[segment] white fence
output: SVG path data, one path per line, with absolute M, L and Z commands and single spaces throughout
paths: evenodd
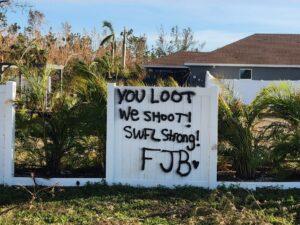
M 135 186 L 154 186 L 161 185 L 169 187 L 176 185 L 189 185 L 213 188 L 217 187 L 217 137 L 218 87 L 202 88 L 146 87 L 118 87 L 111 84 L 108 87 L 108 110 L 107 161 L 107 174 L 106 179 L 109 184 L 117 183 L 128 184 Z
M 277 81 L 267 80 L 249 80 L 229 79 L 222 79 L 220 82 L 224 84 L 229 86 L 233 91 L 235 96 L 240 98 L 245 104 L 248 104 L 252 102 L 255 98 L 258 93 L 265 87 L 271 84 L 275 84 L 276 85 L 281 83 L 282 82 L 287 82 L 296 88 L 300 88 L 300 81 L 289 81 L 291 80 L 285 81 L 281 81 L 275 80 Z M 212 75 L 208 72 L 207 74 L 208 78 L 208 83 L 219 84 Z
M 26 177 L 14 177 L 14 147 L 15 143 L 14 136 L 15 128 L 14 130 L 15 120 L 15 112 L 13 102 L 16 96 L 16 82 L 9 82 L 5 85 L 0 85 L 0 184 L 11 185 L 34 185 L 32 178 Z M 84 185 L 89 182 L 90 183 L 100 182 L 104 179 L 100 178 L 54 178 L 48 179 L 40 178 L 36 178 L 37 183 L 40 185 L 51 186 L 51 185 L 68 186 L 80 186 Z
M 134 185 L 154 186 L 160 184 L 167 186 L 188 184 L 196 186 L 200 186 L 214 188 L 218 185 L 231 186 L 238 186 L 243 188 L 254 189 L 261 187 L 276 187 L 284 189 L 293 188 L 300 188 L 300 182 L 217 182 L 216 178 L 217 176 L 216 161 L 217 157 L 216 145 L 217 139 L 217 106 L 216 92 L 215 88 L 185 88 L 184 91 L 192 91 L 199 95 L 197 101 L 202 102 L 198 105 L 190 104 L 173 104 L 165 102 L 155 107 L 148 104 L 134 104 L 137 108 L 138 112 L 158 110 L 163 113 L 177 111 L 186 115 L 191 110 L 190 123 L 153 123 L 145 124 L 145 122 L 132 121 L 119 118 L 120 109 L 127 110 L 131 103 L 118 104 L 117 90 L 123 91 L 129 89 L 141 90 L 140 88 L 134 87 L 117 87 L 111 84 L 108 89 L 108 114 L 107 123 L 108 127 L 107 140 L 107 168 L 106 166 L 107 177 L 106 181 L 110 184 L 119 182 Z M 11 185 L 33 185 L 33 180 L 28 177 L 14 177 L 14 136 L 15 112 L 13 104 L 16 93 L 16 84 L 13 82 L 9 82 L 5 85 L 0 85 L 0 184 Z M 199 142 L 192 141 L 188 143 L 163 142 L 156 143 L 152 140 L 131 140 L 129 143 L 124 136 L 124 127 L 130 125 L 140 129 L 145 127 L 159 131 L 163 128 L 189 134 L 196 134 L 192 137 L 197 137 L 197 131 L 199 131 Z M 180 158 L 174 154 L 174 159 L 173 170 L 171 170 L 171 155 L 170 151 L 162 156 L 157 156 L 158 151 L 150 155 L 148 151 L 143 157 L 143 152 L 137 150 L 142 147 L 173 150 L 186 148 L 188 144 L 191 149 L 194 143 L 197 146 L 191 151 L 186 149 L 189 154 L 189 164 L 185 163 L 185 167 L 178 171 Z M 103 178 L 54 178 L 48 179 L 40 178 L 36 178 L 38 185 L 80 186 L 88 183 L 95 183 L 103 181 Z M 154 88 L 157 92 L 175 90 L 171 88 Z M 164 172 L 158 169 L 159 162 L 163 164 Z M 131 113 L 130 118 L 137 118 L 136 113 Z M 189 167 L 194 170 L 185 176 Z M 151 92 L 151 88 L 147 86 L 146 90 Z M 144 170 L 140 171 L 143 165 L 144 160 Z M 186 162 L 187 158 L 180 159 Z M 156 93 L 155 99 L 159 96 Z M 127 130 L 127 135 L 131 134 Z M 149 99 L 149 93 L 146 98 Z M 139 179 L 132 179 L 135 177 Z

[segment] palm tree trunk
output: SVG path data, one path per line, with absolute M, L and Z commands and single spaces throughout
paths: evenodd
M 115 42 L 113 39 L 112 46 L 112 66 L 114 69 L 114 65 L 115 53 Z
M 122 53 L 122 68 L 125 69 L 126 65 L 126 27 L 124 27 L 123 38 Z

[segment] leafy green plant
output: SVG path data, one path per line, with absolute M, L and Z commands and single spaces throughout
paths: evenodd
M 45 163 L 49 175 L 57 175 L 61 168 L 61 158 L 65 155 L 72 149 L 80 145 L 80 126 L 78 101 L 75 96 L 73 96 L 66 92 L 62 93 L 58 92 L 49 94 L 48 89 L 48 81 L 51 71 L 46 68 L 39 69 L 37 68 L 31 68 L 20 65 L 19 66 L 28 83 L 28 87 L 24 95 L 22 95 L 19 102 L 20 106 L 18 107 L 25 109 L 19 114 L 22 118 L 24 124 L 17 123 L 17 128 L 19 132 L 20 136 L 37 139 L 43 143 L 42 147 L 44 151 Z
M 299 159 L 300 161 L 300 91 L 295 89 L 296 88 L 286 82 L 283 82 L 278 85 L 273 84 L 263 89 L 257 97 L 254 103 L 256 107 L 264 109 L 263 113 L 260 114 L 261 118 L 268 118 L 270 123 L 264 128 L 268 131 L 270 148 L 272 151 L 271 157 L 276 166 L 286 161 L 284 160 L 298 160 L 298 167 L 300 167 Z
M 97 63 L 93 63 L 89 65 L 84 64 L 80 64 L 77 77 L 73 79 L 74 85 L 74 89 L 79 99 L 81 107 L 80 108 L 80 112 L 82 124 L 83 135 L 88 137 L 89 136 L 96 136 L 98 139 L 97 149 L 98 147 L 97 157 L 101 166 L 101 170 L 104 171 L 105 169 L 105 154 L 106 132 L 106 114 L 107 92 L 107 82 L 98 68 Z
M 70 96 L 63 96 L 63 97 L 52 98 L 53 104 L 52 102 L 51 113 L 44 119 L 45 125 L 45 131 L 46 135 L 49 139 L 46 143 L 45 147 L 46 159 L 46 163 L 49 170 L 51 174 L 57 174 L 61 168 L 61 164 L 60 164 L 62 157 L 70 152 L 74 148 L 80 148 L 80 138 L 81 140 L 80 131 L 80 112 L 78 109 L 77 100 Z
M 156 81 L 156 85 L 159 86 L 175 87 L 176 87 L 180 86 L 178 84 L 173 77 L 169 76 L 168 77 L 164 79 L 160 78 Z
M 231 91 L 225 89 L 219 99 L 219 138 L 220 146 L 223 146 L 225 151 L 229 154 L 232 159 L 232 166 L 236 171 L 237 177 L 251 179 L 255 178 L 256 173 L 256 169 L 260 166 L 264 159 L 264 148 L 263 144 L 264 136 L 264 132 L 261 132 L 256 129 L 258 110 L 253 104 L 245 105 L 238 99 L 234 97 Z

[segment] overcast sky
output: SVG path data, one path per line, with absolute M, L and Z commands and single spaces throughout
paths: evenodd
M 43 27 L 43 31 L 47 32 L 51 26 L 55 32 L 61 32 L 62 22 L 68 21 L 72 26 L 72 30 L 76 32 L 81 32 L 84 30 L 91 31 L 94 27 L 100 32 L 102 31 L 101 26 L 103 20 L 110 20 L 117 32 L 121 31 L 122 27 L 132 28 L 136 35 L 141 35 L 146 34 L 150 43 L 153 44 L 157 36 L 161 24 L 167 32 L 172 26 L 177 25 L 181 28 L 191 27 L 195 34 L 195 38 L 200 43 L 205 41 L 206 44 L 203 50 L 208 51 L 212 50 L 254 33 L 300 33 L 300 0 L 253 0 L 249 1 L 243 0 L 209 0 L 205 1 L 201 0 L 144 0 L 28 0 L 27 2 L 35 9 L 44 13 L 47 18 Z M 13 13 L 9 13 L 9 22 L 17 22 L 24 26 L 27 22 L 27 13 L 19 11 Z

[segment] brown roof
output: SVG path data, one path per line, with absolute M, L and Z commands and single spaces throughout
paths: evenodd
M 209 53 L 199 52 L 187 52 L 182 51 L 174 53 L 173 53 L 169 55 L 158 58 L 151 61 L 148 65 L 167 66 L 171 66 L 169 65 L 176 66 L 184 66 L 185 63 L 194 59 L 199 56 L 208 54 Z
M 156 66 L 182 66 L 189 63 L 210 64 L 256 64 L 279 65 L 300 65 L 300 34 L 255 34 L 223 47 L 211 52 L 178 52 L 152 61 L 149 65 Z

